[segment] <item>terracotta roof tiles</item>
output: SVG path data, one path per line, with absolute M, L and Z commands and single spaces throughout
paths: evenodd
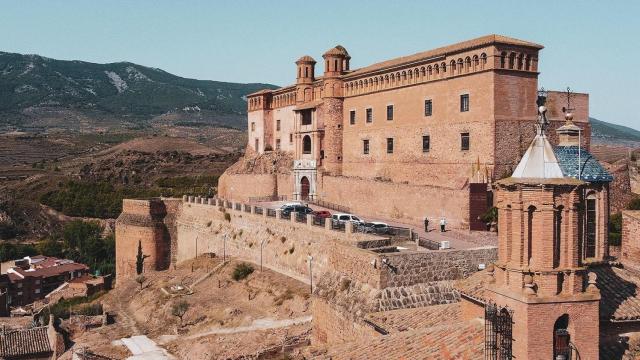
M 0 357 L 4 358 L 43 354 L 48 353 L 52 351 L 47 332 L 47 326 L 43 327 L 40 327 L 28 329 L 12 330 L 4 333 L 0 333 Z

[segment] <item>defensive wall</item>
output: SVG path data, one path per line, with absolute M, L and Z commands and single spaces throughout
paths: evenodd
M 282 218 L 280 211 L 244 203 L 194 197 L 179 199 L 124 200 L 123 212 L 118 219 L 116 233 L 117 281 L 135 277 L 135 263 L 139 241 L 145 256 L 145 271 L 163 270 L 181 262 L 206 254 L 214 254 L 219 257 L 226 256 L 254 263 L 256 267 L 263 266 L 314 286 L 314 340 L 319 341 L 342 342 L 370 332 L 371 328 L 364 320 L 365 315 L 372 312 L 457 302 L 460 298 L 458 292 L 452 288 L 452 281 L 465 277 L 478 270 L 480 264 L 490 264 L 497 258 L 497 250 L 494 246 L 460 250 L 429 250 L 418 247 L 414 250 L 398 248 L 397 239 L 355 232 L 349 223 L 342 229 L 333 229 L 329 220 L 323 224 L 313 220 L 313 216 Z

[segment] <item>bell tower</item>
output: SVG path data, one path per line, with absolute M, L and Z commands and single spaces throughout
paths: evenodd
M 545 133 L 548 124 L 543 96 L 539 98 L 537 134 L 511 177 L 495 183 L 496 206 L 498 210 L 499 232 L 498 261 L 489 270 L 491 282 L 487 287 L 489 296 L 496 304 L 510 308 L 513 312 L 513 356 L 517 359 L 575 359 L 578 352 L 582 360 L 599 358 L 599 306 L 600 294 L 596 284 L 595 274 L 589 274 L 583 251 L 585 224 L 586 195 L 596 186 L 566 173 L 566 165 L 559 160 Z

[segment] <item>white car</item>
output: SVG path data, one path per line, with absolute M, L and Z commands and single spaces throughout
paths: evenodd
M 342 213 L 332 214 L 332 221 L 334 225 L 342 225 L 347 222 L 350 222 L 357 226 L 357 225 L 361 225 L 365 222 L 353 214 Z

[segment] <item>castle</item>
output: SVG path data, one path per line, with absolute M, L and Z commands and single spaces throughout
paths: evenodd
M 538 62 L 541 45 L 498 35 L 491 35 L 355 69 L 350 68 L 351 56 L 343 46 L 337 46 L 322 54 L 324 74 L 316 77 L 315 60 L 307 54 L 296 61 L 296 83 L 276 90 L 265 90 L 248 95 L 248 142 L 245 158 L 255 161 L 272 151 L 289 154 L 293 161 L 285 166 L 289 169 L 271 171 L 270 176 L 252 171 L 229 171 L 220 179 L 219 192 L 223 198 L 240 201 L 258 198 L 283 196 L 290 200 L 322 201 L 342 205 L 363 216 L 378 216 L 415 224 L 427 218 L 446 217 L 452 226 L 482 230 L 486 225 L 477 219 L 487 210 L 492 200 L 489 183 L 509 175 L 535 135 L 533 128 L 536 117 L 535 101 L 538 89 Z M 582 131 L 584 148 L 589 149 L 588 94 L 574 94 L 574 122 Z M 552 130 L 564 123 L 562 106 L 566 104 L 564 94 L 550 91 L 547 96 L 548 117 Z M 550 131 L 550 142 L 557 144 L 556 132 Z
M 145 271 L 158 271 L 208 252 L 256 263 L 313 285 L 313 341 L 306 358 L 329 359 L 405 358 L 410 359 L 620 359 L 636 344 L 640 349 L 640 267 L 638 263 L 640 214 L 625 212 L 622 248 L 613 251 L 608 238 L 611 176 L 589 152 L 589 130 L 586 94 L 574 98 L 575 113 L 560 110 L 562 94 L 537 92 L 537 45 L 499 36 L 490 36 L 358 70 L 349 71 L 349 54 L 340 46 L 325 53 L 325 77 L 316 80 L 311 57 L 298 60 L 298 83 L 293 87 L 250 95 L 248 162 L 230 169 L 221 180 L 219 198 L 185 196 L 181 199 L 126 200 L 116 226 L 117 281 L 134 278 L 137 248 L 143 249 Z M 493 193 L 486 197 L 498 210 L 498 246 L 430 250 L 418 242 L 407 248 L 408 239 L 357 233 L 349 222 L 343 230 L 332 228 L 330 219 L 319 223 L 312 215 L 283 217 L 281 210 L 251 198 L 287 195 L 295 199 L 328 200 L 381 216 L 395 214 L 397 218 L 413 219 L 441 207 L 447 212 L 462 206 L 458 223 L 471 225 L 473 188 Z M 429 116 L 410 116 L 417 98 Z M 428 137 L 426 154 L 410 146 L 424 136 Z M 291 134 L 288 146 L 283 143 L 281 134 Z M 435 121 L 437 103 L 443 117 Z M 393 68 L 393 81 L 385 81 Z M 290 166 L 286 153 L 293 154 Z M 376 78 L 359 79 L 367 74 Z

